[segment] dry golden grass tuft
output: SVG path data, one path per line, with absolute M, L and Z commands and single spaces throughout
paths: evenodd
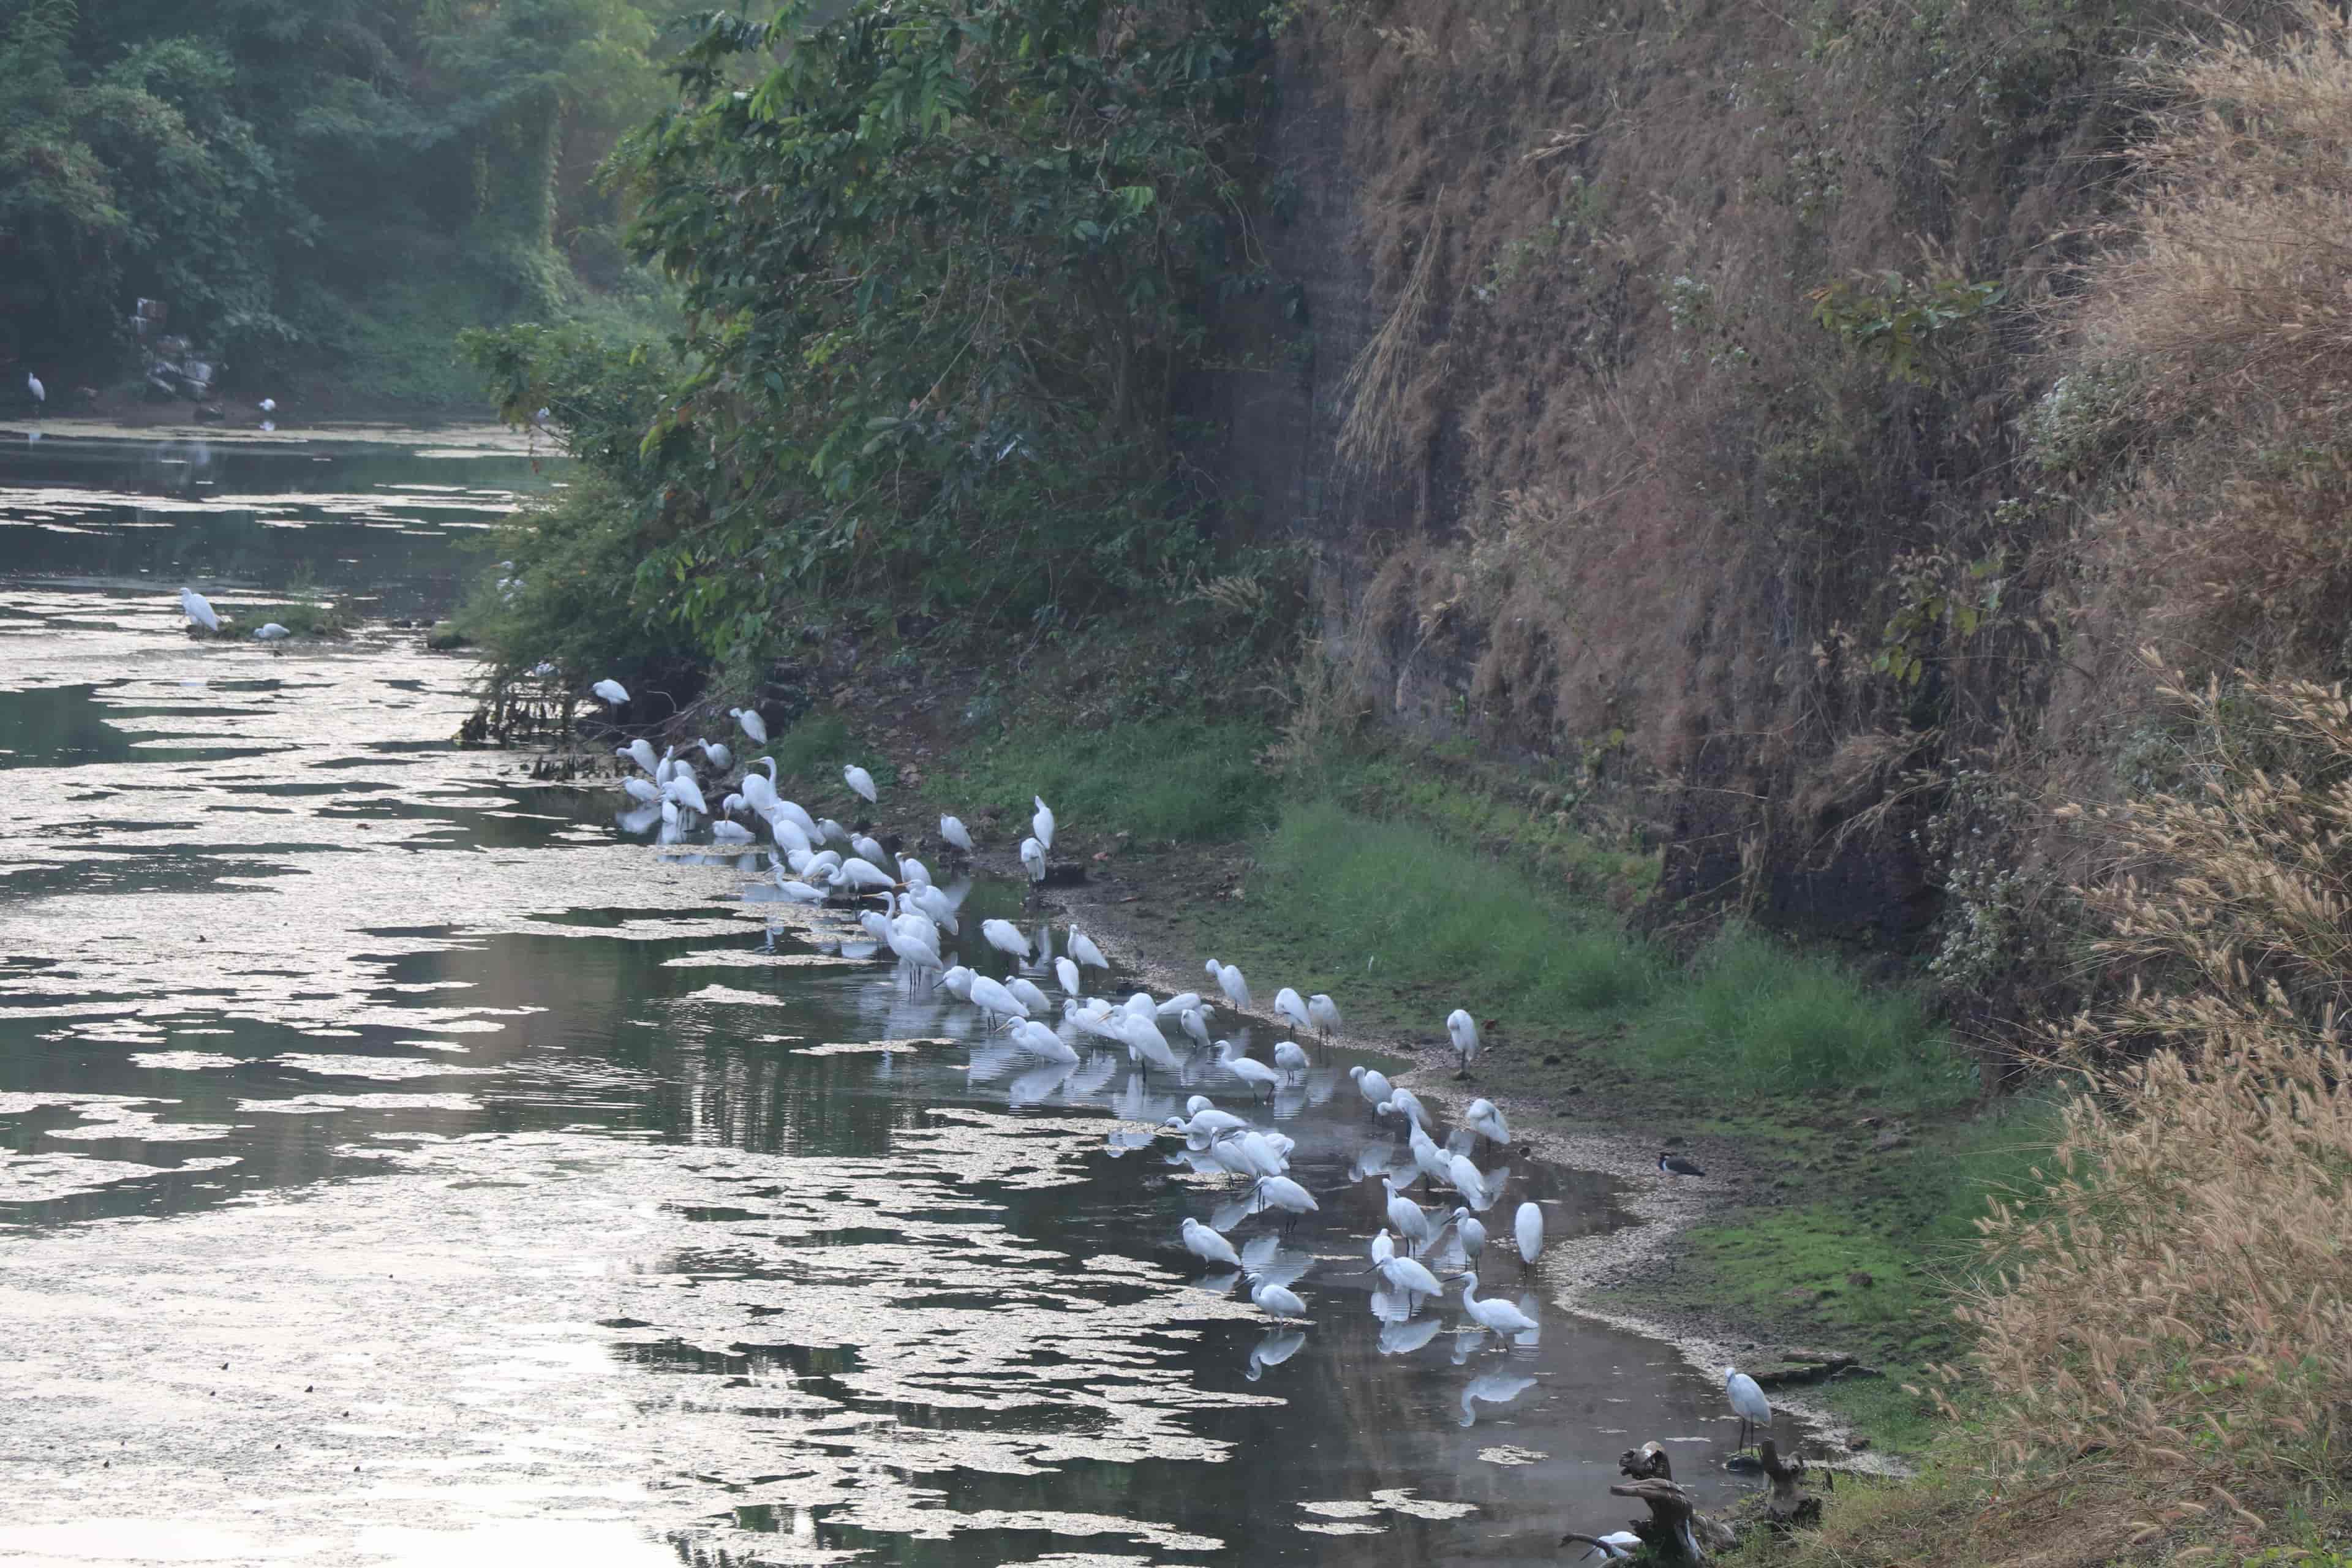
M 2017 1467 L 2093 1454 L 2136 1482 L 2133 1544 L 2246 1534 L 2273 1544 L 2282 1522 L 2337 1510 L 2352 1392 L 2352 1088 L 2340 1022 L 2352 982 L 2352 706 L 2340 689 L 2278 679 L 2191 689 L 2175 680 L 2162 689 L 2212 742 L 2199 763 L 2202 788 L 2079 814 L 2112 837 L 2133 870 L 2084 894 L 2110 927 L 2095 951 L 2136 979 L 2119 1003 L 2056 1031 L 2063 1056 L 2089 1073 L 2089 1088 L 2068 1105 L 2046 1188 L 2024 1206 L 1996 1202 L 1982 1228 L 2002 1270 L 1962 1310 L 1980 1336 L 1972 1360 L 1993 1401 L 2005 1458 Z

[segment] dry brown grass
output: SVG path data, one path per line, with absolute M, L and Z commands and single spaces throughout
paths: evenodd
M 2046 1187 L 2026 1205 L 1997 1204 L 1983 1228 L 2004 1269 L 1962 1311 L 1979 1334 L 1973 1364 L 1991 1394 L 2004 1458 L 2018 1468 L 2093 1455 L 2132 1483 L 2134 1544 L 2225 1542 L 2236 1548 L 2276 1542 L 2284 1521 L 2338 1510 L 2352 1391 L 2352 1089 L 2339 1019 L 2352 983 L 2352 707 L 2340 689 L 2289 681 L 2250 681 L 2236 689 L 2165 687 L 2210 744 L 2196 767 L 2200 787 L 2080 814 L 2111 836 L 2131 870 L 2084 894 L 2110 926 L 2097 951 L 2137 978 L 2119 1002 L 2058 1032 L 2063 1056 L 2087 1072 L 2089 1088 L 2068 1105 Z
M 2143 442 L 2142 468 L 2101 527 L 2111 570 L 2171 645 L 2217 668 L 2249 664 L 2345 672 L 2344 619 L 2352 610 L 2352 26 L 2328 7 L 2307 1 L 2287 14 L 2296 30 L 2269 44 L 2233 29 L 2218 47 L 2164 62 L 2148 74 L 2168 102 L 2133 153 L 2138 189 L 2126 218 L 2130 240 L 2091 264 L 2074 316 L 2080 362 L 2133 392 L 2112 414 L 2119 440 Z

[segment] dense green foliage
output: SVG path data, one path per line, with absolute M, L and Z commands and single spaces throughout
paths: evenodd
M 1181 588 L 1207 565 L 1206 497 L 1184 479 L 1171 443 L 1172 384 L 1201 353 L 1204 305 L 1221 290 L 1263 286 L 1242 217 L 1252 106 L 1265 47 L 1259 7 L 1236 0 L 1185 8 L 1115 8 L 1097 0 L 864 0 L 823 24 L 796 5 L 770 24 L 718 15 L 683 60 L 688 101 L 629 140 L 619 159 L 638 210 L 631 247 L 677 281 L 688 314 L 674 375 L 649 423 L 602 384 L 573 346 L 527 331 L 474 342 L 511 416 L 551 408 L 570 446 L 635 496 L 635 607 L 667 619 L 711 658 L 749 661 L 809 613 L 885 600 L 981 625 L 1024 624 L 1041 636 L 1104 605 Z
M 676 6 L 632 0 L 0 0 L 0 253 L 9 259 L 0 300 L 0 350 L 60 384 L 105 382 L 132 366 L 128 317 L 140 296 L 167 303 L 170 331 L 222 353 L 238 385 L 308 372 L 339 374 L 362 396 L 446 399 L 462 392 L 449 339 L 480 320 L 554 319 L 593 310 L 572 262 L 604 287 L 625 281 L 613 233 L 618 211 L 592 174 L 622 131 L 656 110 L 667 90 L 653 58 L 657 15 Z

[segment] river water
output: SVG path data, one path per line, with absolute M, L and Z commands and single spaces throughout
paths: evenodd
M 617 827 L 615 793 L 529 784 L 511 754 L 456 747 L 470 668 L 389 621 L 446 611 L 482 528 L 551 479 L 520 436 L 355 432 L 331 439 L 58 435 L 33 444 L 0 432 L 0 772 L 12 821 L 0 847 L 0 1563 L 1555 1563 L 1560 1531 L 1619 1529 L 1629 1508 L 1604 1496 L 1621 1449 L 1658 1437 L 1710 1504 L 1734 1489 L 1719 1390 L 1665 1347 L 1563 1314 L 1502 1246 L 1485 1258 L 1486 1287 L 1541 1320 L 1523 1343 L 1465 1333 L 1458 1295 L 1405 1321 L 1360 1269 L 1383 1200 L 1366 1171 L 1409 1161 L 1329 1061 L 1256 1113 L 1297 1140 L 1293 1172 L 1322 1205 L 1288 1237 L 1143 1133 L 1192 1091 L 1241 1110 L 1245 1091 L 1208 1060 L 1148 1086 L 1105 1051 L 1067 1070 L 1013 1057 L 965 1007 L 862 954 L 848 915 L 745 903 L 765 859 L 649 843 Z M 315 585 L 380 617 L 352 641 L 267 647 L 187 639 L 175 594 L 186 580 L 231 607 Z M 1177 1245 L 1185 1215 L 1213 1218 L 1309 1302 L 1304 1331 L 1282 1332 Z M 1556 1239 L 1623 1222 L 1611 1182 L 1520 1158 L 1492 1225 L 1533 1197 Z M 963 905 L 966 957 L 982 915 L 1061 927 L 1013 887 L 983 881 Z

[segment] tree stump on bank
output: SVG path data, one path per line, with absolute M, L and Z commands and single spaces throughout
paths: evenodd
M 1697 1511 L 1689 1494 L 1672 1479 L 1670 1459 L 1663 1447 L 1654 1441 L 1621 1455 L 1621 1470 L 1630 1480 L 1610 1487 L 1610 1495 L 1638 1500 L 1649 1508 L 1650 1519 L 1632 1521 L 1631 1528 L 1658 1562 L 1698 1564 L 1736 1543 L 1730 1527 Z
M 1770 1480 L 1770 1490 L 1765 1504 L 1764 1518 L 1777 1531 L 1818 1525 L 1822 1510 L 1822 1500 L 1804 1489 L 1801 1484 L 1807 1468 L 1801 1457 L 1782 1460 L 1772 1439 L 1764 1439 L 1759 1447 L 1764 1472 Z

